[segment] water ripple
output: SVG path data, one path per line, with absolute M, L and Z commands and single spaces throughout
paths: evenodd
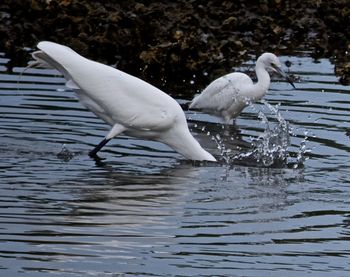
M 279 167 L 261 166 L 254 159 L 250 161 L 215 165 L 196 164 L 186 161 L 163 144 L 121 136 L 111 142 L 103 153 L 104 160 L 96 161 L 89 158 L 87 152 L 107 133 L 108 127 L 80 105 L 71 92 L 64 87 L 65 80 L 53 70 L 29 69 L 20 76 L 21 68 L 16 68 L 11 75 L 6 70 L 6 58 L 2 55 L 0 59 L 0 129 L 0 211 L 0 274 L 6 276 L 147 276 L 324 276 L 349 276 L 350 193 L 348 172 L 350 168 L 350 142 L 347 133 L 350 128 L 349 97 L 350 89 L 337 83 L 332 64 L 325 58 L 316 63 L 306 55 L 281 58 L 292 62 L 291 73 L 300 77 L 294 91 L 285 83 L 274 80 L 264 103 L 258 103 L 246 109 L 237 120 L 236 125 L 223 128 L 217 118 L 200 113 L 186 112 L 192 131 L 204 147 L 218 154 L 237 155 L 255 150 L 251 143 L 260 139 L 264 143 L 278 133 L 274 126 L 285 126 L 284 135 L 272 144 L 271 153 L 287 155 L 287 163 L 298 160 L 298 154 L 305 153 L 306 158 L 297 169 L 283 164 Z M 241 70 L 251 67 L 249 61 Z

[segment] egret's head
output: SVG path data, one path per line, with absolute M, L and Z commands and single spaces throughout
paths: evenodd
M 264 53 L 258 58 L 258 62 L 263 64 L 263 65 L 267 70 L 271 70 L 278 73 L 279 74 L 283 77 L 295 88 L 291 78 L 283 71 L 282 66 L 277 56 L 271 53 Z

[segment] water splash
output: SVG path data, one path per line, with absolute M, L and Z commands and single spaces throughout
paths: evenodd
M 305 154 L 309 152 L 306 146 L 307 138 L 308 140 L 307 133 L 301 143 L 297 155 L 296 160 L 292 162 L 290 160 L 291 158 L 288 149 L 290 145 L 290 137 L 292 134 L 288 121 L 284 119 L 279 110 L 279 105 L 274 106 L 263 100 L 262 102 L 269 112 L 273 114 L 272 120 L 269 120 L 265 113 L 254 106 L 253 109 L 257 112 L 258 117 L 265 126 L 264 132 L 256 138 L 252 138 L 250 144 L 250 148 L 234 155 L 225 145 L 220 136 L 213 136 L 213 140 L 215 141 L 220 152 L 222 161 L 228 165 L 237 163 L 242 164 L 254 165 L 266 167 L 282 167 L 292 165 L 293 168 L 300 168 L 307 159 Z
M 220 156 L 223 161 L 227 164 L 231 163 L 230 162 L 230 156 L 231 150 L 227 148 L 220 135 L 218 134 L 214 135 L 216 136 L 212 136 L 212 140 L 214 140 L 217 145 L 217 149 L 218 148 L 220 152 Z
M 305 131 L 304 134 L 304 138 L 300 143 L 299 149 L 297 153 L 296 160 L 293 166 L 294 169 L 303 167 L 304 164 L 306 160 L 310 159 L 309 158 L 307 155 L 307 153 L 311 152 L 311 150 L 307 148 L 306 144 L 308 137 L 308 131 Z
M 252 150 L 251 149 L 245 153 L 241 153 L 232 157 L 231 160 L 232 162 L 239 161 L 247 161 L 254 162 L 259 165 L 267 167 L 274 166 L 282 166 L 287 163 L 288 155 L 288 148 L 290 144 L 289 125 L 287 121 L 282 117 L 277 107 L 272 106 L 267 101 L 263 101 L 264 105 L 274 114 L 277 121 L 274 126 L 268 119 L 266 115 L 261 111 L 258 112 L 258 116 L 263 124 L 265 124 L 266 127 L 263 133 L 256 138 L 251 141 Z

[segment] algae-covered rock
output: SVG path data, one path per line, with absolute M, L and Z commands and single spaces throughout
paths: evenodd
M 96 1 L 76 0 L 2 0 L 0 4 L 0 48 L 10 56 L 13 64 L 24 64 L 28 58 L 27 47 L 34 47 L 39 40 L 51 40 L 71 47 L 85 56 L 110 64 L 116 64 L 119 68 L 147 79 L 159 76 L 154 80 L 160 80 L 159 75 L 168 79 L 188 79 L 195 75 L 198 82 L 205 81 L 230 70 L 249 55 L 257 55 L 265 51 L 272 51 L 278 54 L 291 52 L 295 49 L 315 52 L 315 56 L 335 57 L 335 53 L 345 53 L 349 44 L 349 25 L 350 5 L 348 0 L 322 1 L 282 1 L 278 0 L 242 1 L 209 1 L 205 2 L 196 0 L 161 1 L 131 0 L 126 1 L 100 0 Z M 348 63 L 332 58 L 336 65 L 336 72 L 344 84 L 349 77 Z

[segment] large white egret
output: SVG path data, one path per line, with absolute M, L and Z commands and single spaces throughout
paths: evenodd
M 188 127 L 185 115 L 179 104 L 171 97 L 159 89 L 144 81 L 114 68 L 88 59 L 80 55 L 68 47 L 53 42 L 43 41 L 37 45 L 39 50 L 32 53 L 33 61 L 29 63 L 30 67 L 56 68 L 67 80 L 66 86 L 74 90 L 82 104 L 111 126 L 112 128 L 102 141 L 88 154 L 94 158 L 98 151 L 111 139 L 122 133 L 130 136 L 158 141 L 166 144 L 185 157 L 192 160 L 207 161 L 217 161 L 214 157 L 202 148 L 198 142 L 191 134 Z
M 196 109 L 222 117 L 226 123 L 239 115 L 243 109 L 251 103 L 260 100 L 266 93 L 270 85 L 270 76 L 267 70 L 271 70 L 276 72 L 283 76 L 294 88 L 294 85 L 289 77 L 282 69 L 279 59 L 273 53 L 264 53 L 257 60 L 255 69 L 258 80 L 255 84 L 249 76 L 243 73 L 236 72 L 225 75 L 211 82 L 202 92 L 202 93 L 194 97 L 189 107 L 191 109 Z

